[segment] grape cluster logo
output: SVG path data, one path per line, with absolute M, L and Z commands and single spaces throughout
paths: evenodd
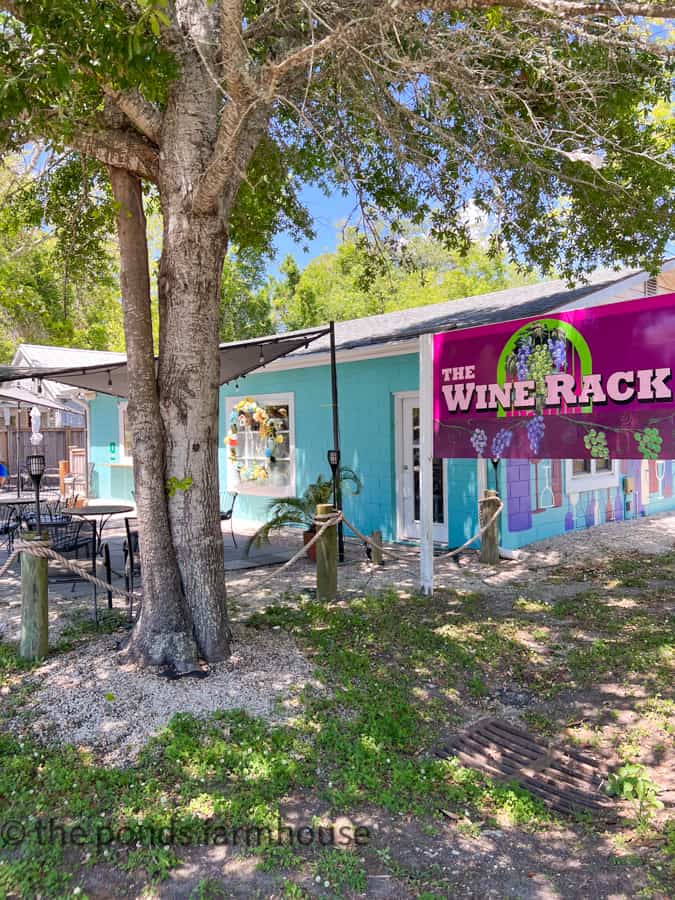
M 595 458 L 654 459 L 673 456 L 675 447 L 672 357 L 675 340 L 675 294 L 661 296 L 438 334 L 434 338 L 434 452 L 437 457 L 534 458 Z

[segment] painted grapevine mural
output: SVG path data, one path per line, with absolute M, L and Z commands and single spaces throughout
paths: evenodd
M 434 337 L 434 455 L 438 457 L 589 459 L 656 459 L 675 456 L 674 422 L 675 410 L 671 381 L 672 349 L 675 344 L 675 294 L 661 296 L 439 334 Z

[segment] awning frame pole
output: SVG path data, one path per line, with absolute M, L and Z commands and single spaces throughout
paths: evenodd
M 335 323 L 331 320 L 329 324 L 330 346 L 330 359 L 331 381 L 333 439 L 333 449 L 337 451 L 338 457 L 338 466 L 334 476 L 333 483 L 334 505 L 338 511 L 342 511 L 342 501 L 340 477 L 340 445 L 337 374 L 335 333 Z M 338 562 L 344 562 L 344 533 L 342 520 L 338 524 Z
M 421 334 L 419 338 L 419 392 L 420 414 L 420 587 L 422 595 L 433 596 L 433 334 Z
M 21 409 L 21 402 L 17 400 L 17 410 L 15 430 L 16 460 L 17 495 L 17 497 L 21 497 L 20 474 L 20 431 Z

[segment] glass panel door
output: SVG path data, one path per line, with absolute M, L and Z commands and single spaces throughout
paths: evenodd
M 402 429 L 402 453 L 400 478 L 401 492 L 401 513 L 399 519 L 403 532 L 400 536 L 404 538 L 419 538 L 420 502 L 420 419 L 419 402 L 416 397 L 406 397 L 401 400 L 399 420 L 396 426 Z M 443 459 L 433 459 L 433 503 L 434 539 L 443 542 L 447 542 L 445 467 Z

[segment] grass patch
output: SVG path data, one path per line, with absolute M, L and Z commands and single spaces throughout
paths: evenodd
M 431 599 L 389 592 L 329 606 L 308 599 L 291 607 L 277 606 L 251 618 L 249 625 L 260 628 L 279 626 L 291 632 L 312 659 L 327 690 L 306 689 L 302 712 L 292 725 L 273 727 L 235 711 L 199 718 L 176 715 L 165 730 L 147 745 L 134 766 L 125 770 L 96 765 L 87 754 L 71 748 L 43 748 L 0 735 L 0 790 L 5 818 L 27 825 L 21 845 L 0 847 L 0 895 L 67 897 L 82 879 L 83 865 L 73 865 L 73 853 L 90 854 L 89 866 L 100 861 L 156 879 L 164 878 L 178 859 L 171 840 L 153 841 L 152 835 L 178 835 L 177 845 L 205 843 L 205 823 L 220 823 L 243 831 L 237 846 L 257 853 L 261 871 L 289 873 L 282 890 L 288 899 L 306 896 L 292 880 L 296 867 L 309 867 L 329 895 L 364 891 L 365 870 L 358 854 L 345 850 L 270 846 L 265 830 L 277 828 L 281 799 L 310 792 L 323 809 L 357 818 L 363 806 L 431 821 L 441 809 L 457 811 L 472 835 L 487 821 L 505 823 L 524 829 L 548 827 L 552 819 L 541 802 L 516 786 L 500 784 L 432 753 L 444 735 L 502 687 L 517 684 L 541 700 L 560 688 L 583 690 L 585 685 L 637 675 L 654 690 L 642 704 L 642 715 L 664 731 L 672 727 L 673 701 L 665 698 L 672 685 L 673 631 L 653 595 L 638 598 L 637 606 L 618 609 L 602 580 L 632 577 L 631 572 L 605 566 L 582 594 L 548 605 L 520 597 L 505 616 L 495 615 L 481 597 L 447 591 Z M 40 841 L 37 826 L 51 817 L 86 828 L 86 841 L 80 850 Z M 25 669 L 11 646 L 0 644 L 0 679 L 15 680 Z M 558 732 L 561 719 L 526 711 L 527 725 L 547 737 Z M 91 636 L 91 623 L 84 619 L 65 632 L 59 648 L 68 649 Z M 664 856 L 675 851 L 675 830 L 668 828 L 660 839 Z M 124 828 L 129 840 L 96 841 L 101 826 L 114 834 Z M 623 735 L 626 759 L 644 736 L 637 732 Z M 671 560 L 658 558 L 658 578 L 665 579 Z M 529 635 L 540 643 L 535 652 L 525 641 Z M 204 881 L 199 896 L 209 897 L 210 884 Z M 253 846 L 247 847 L 247 830 L 253 830 Z M 110 631 L 124 623 L 111 618 Z

